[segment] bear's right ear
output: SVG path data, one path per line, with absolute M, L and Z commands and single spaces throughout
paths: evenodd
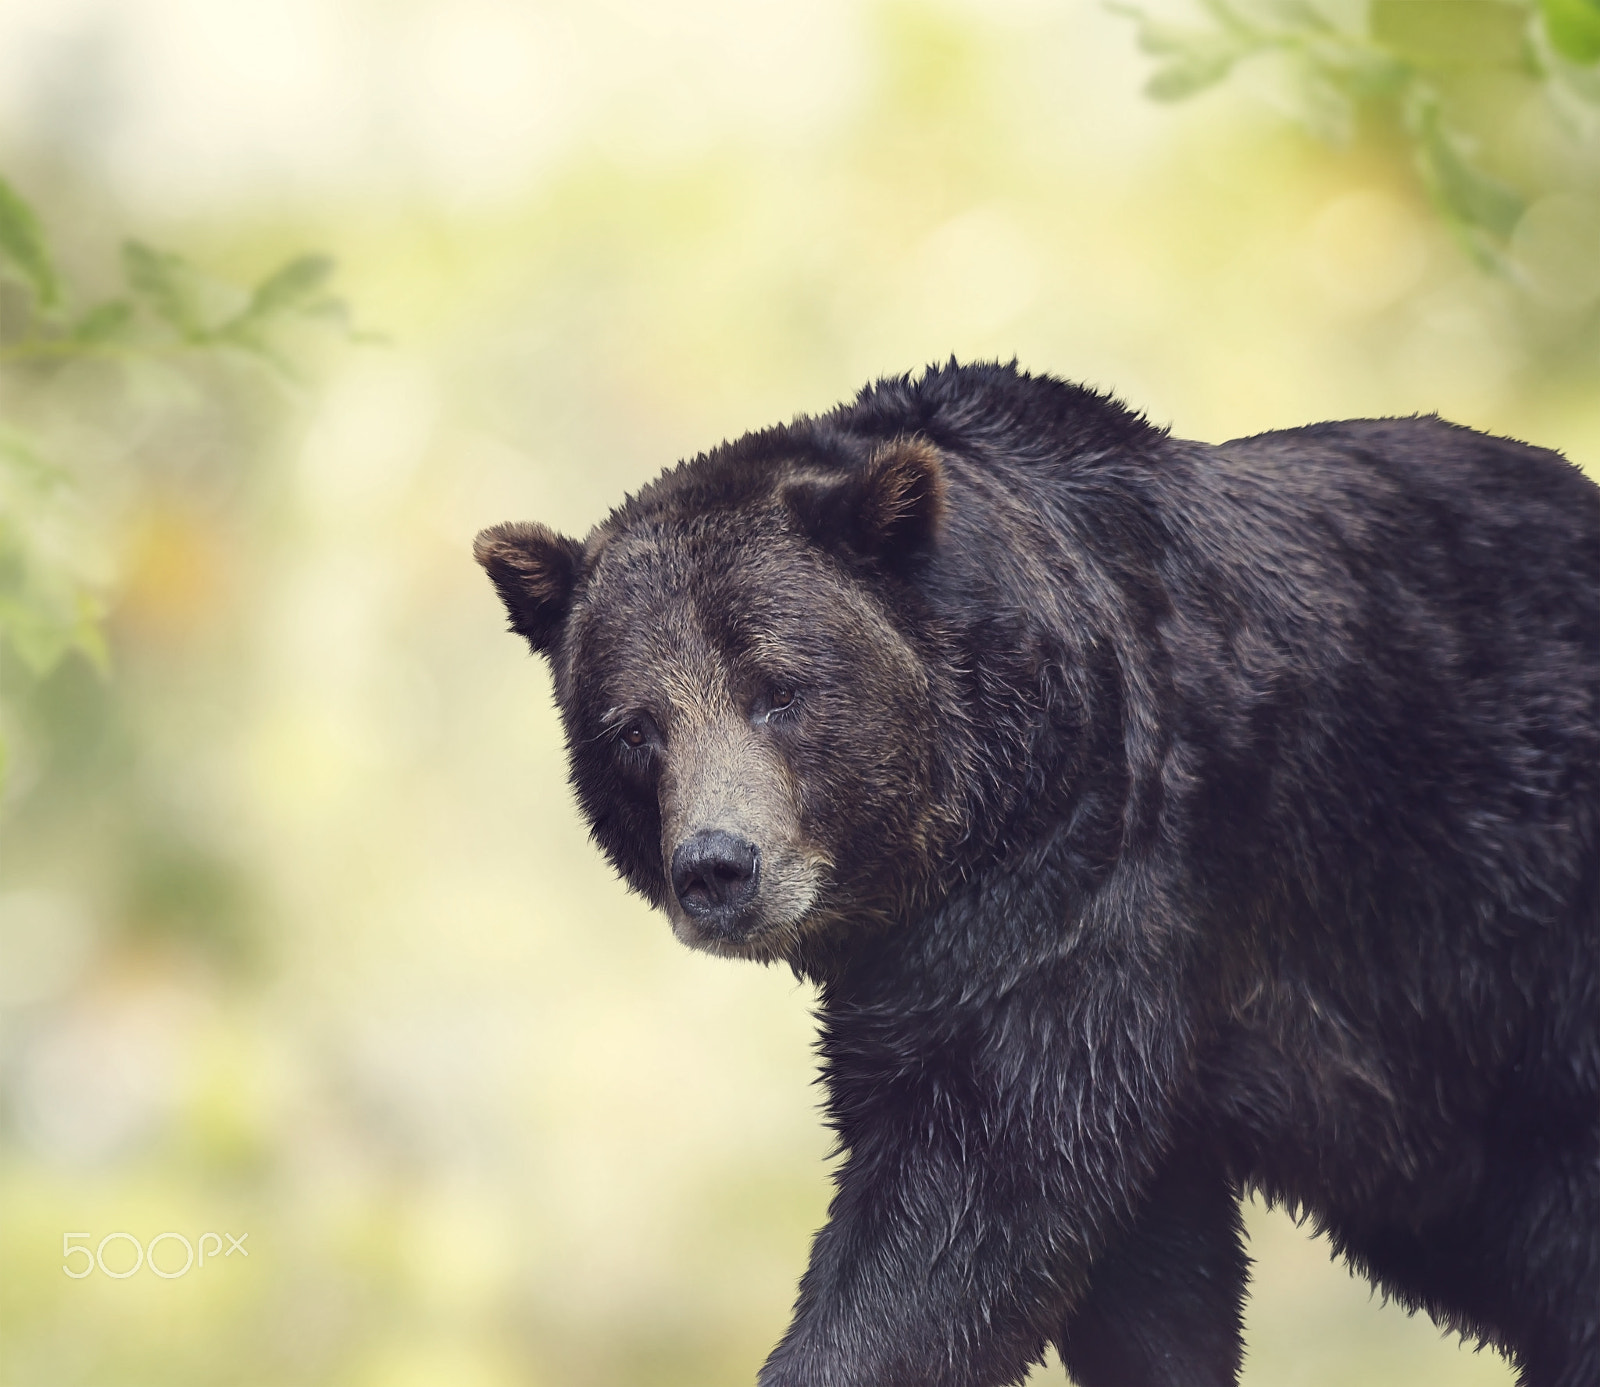
M 944 518 L 946 501 L 943 465 L 939 450 L 925 438 L 913 436 L 894 439 L 876 448 L 860 471 L 842 478 L 799 477 L 785 489 L 785 496 L 801 524 L 822 544 L 841 544 L 863 557 L 898 566 L 927 548 L 936 538 Z
M 584 545 L 536 523 L 512 522 L 482 530 L 474 541 L 474 557 L 486 569 L 509 613 L 511 630 L 525 637 L 535 652 L 546 652 L 552 646 L 568 612 L 584 555 Z

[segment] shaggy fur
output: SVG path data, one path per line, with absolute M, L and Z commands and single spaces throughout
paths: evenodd
M 845 1156 L 788 1332 L 761 1372 L 761 1387 L 975 1387 L 1019 1381 L 1051 1342 L 1083 1387 L 1234 1383 L 1247 1272 L 1236 1201 L 1245 1187 L 1306 1213 L 1384 1293 L 1508 1354 L 1527 1387 L 1596 1387 L 1600 1357 L 1600 492 L 1557 454 L 1425 418 L 1330 423 L 1212 446 L 1174 439 L 1099 394 L 1007 367 L 950 367 L 873 386 L 832 414 L 751 435 L 663 474 L 579 543 L 531 525 L 485 531 L 477 547 L 521 633 L 550 658 L 579 800 L 597 841 L 630 884 L 668 911 L 681 938 L 714 952 L 787 962 L 817 982 L 828 1111 Z

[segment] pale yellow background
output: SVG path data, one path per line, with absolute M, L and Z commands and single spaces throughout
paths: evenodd
M 1107 388 L 1181 434 L 1213 440 L 1331 417 L 1427 411 L 1563 449 L 1600 467 L 1600 395 L 1592 368 L 1538 356 L 1507 330 L 1510 288 L 1467 263 L 1396 158 L 1311 144 L 1243 86 L 1176 109 L 1149 104 L 1129 24 L 1080 0 L 954 0 L 934 4 L 483 0 L 0 0 L 0 167 L 29 187 L 74 264 L 107 266 L 127 230 L 244 280 L 302 246 L 336 253 L 346 293 L 387 344 L 320 349 L 322 383 L 262 428 L 251 485 L 219 502 L 170 479 L 115 515 L 112 698 L 126 705 L 138 765 L 184 832 L 236 864 L 252 896 L 253 964 L 133 930 L 94 890 L 99 827 L 5 859 L 0 917 L 5 1023 L 0 1379 L 4 1386 L 484 1387 L 747 1383 L 779 1332 L 827 1195 L 826 1149 L 811 1082 L 809 992 L 784 973 L 693 956 L 611 878 L 571 807 L 545 670 L 512 637 L 468 550 L 477 527 L 531 517 L 579 534 L 664 465 L 747 429 L 845 398 L 867 378 L 948 357 L 1003 357 Z M 1249 1387 L 1462 1387 L 1511 1381 L 1493 1353 L 1474 1355 L 1373 1297 L 1282 1217 L 1255 1210 Z M 63 1277 L 61 1234 L 248 1232 L 248 1251 L 173 1280 Z M 29 794 L 28 747 L 19 743 L 10 796 Z

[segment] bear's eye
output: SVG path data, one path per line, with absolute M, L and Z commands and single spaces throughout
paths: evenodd
M 797 690 L 791 685 L 780 683 L 770 686 L 764 695 L 756 700 L 751 709 L 751 720 L 758 725 L 767 724 L 779 719 L 786 719 L 792 716 L 797 709 L 800 701 Z
M 658 735 L 654 723 L 647 714 L 639 713 L 632 716 L 612 733 L 622 745 L 633 750 L 646 749 L 658 740 Z

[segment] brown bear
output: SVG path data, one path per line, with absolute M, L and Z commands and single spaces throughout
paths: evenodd
M 580 809 L 624 881 L 664 909 L 680 939 L 716 954 L 785 962 L 817 985 L 828 1112 L 844 1156 L 788 1332 L 759 1374 L 762 1387 L 964 1387 L 1019 1382 L 1051 1342 L 1083 1387 L 1235 1383 L 1247 1266 L 1236 1205 L 1246 1189 L 1304 1212 L 1388 1296 L 1503 1350 L 1529 1387 L 1597 1387 L 1600 1366 L 1600 491 L 1557 454 L 1424 417 L 1322 424 L 1215 445 L 1179 440 L 1096 392 L 1003 365 L 949 366 L 867 387 L 853 403 L 728 443 L 662 474 L 579 541 L 530 523 L 487 529 L 475 547 L 521 636 L 550 660 Z

